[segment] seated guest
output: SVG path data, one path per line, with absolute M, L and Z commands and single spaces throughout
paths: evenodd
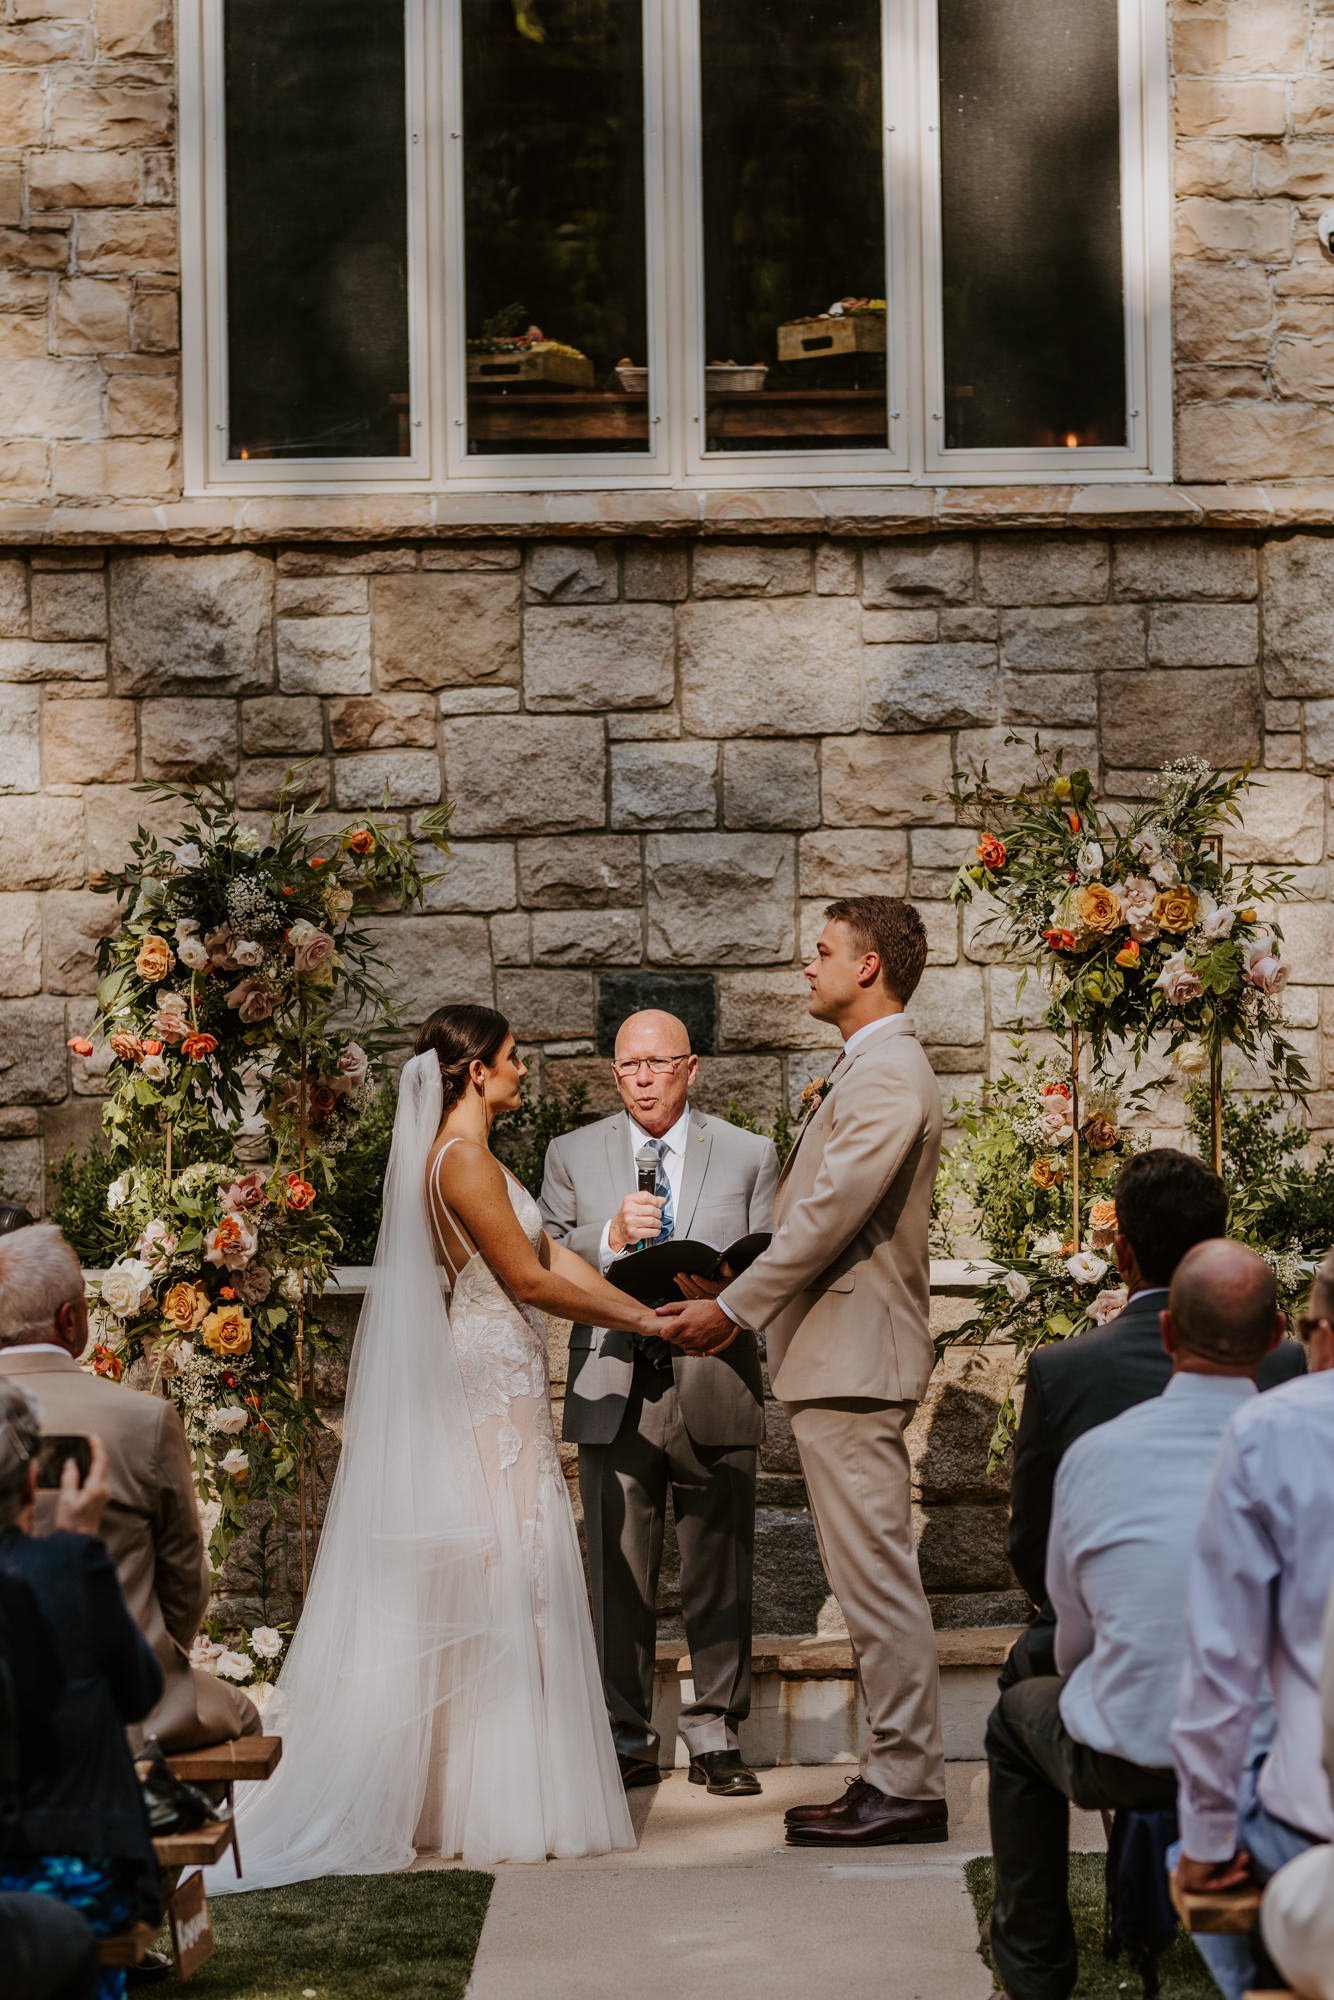
M 57 1531 L 33 1536 L 39 1432 L 36 1411 L 14 1383 L 0 1381 L 0 1574 L 28 1591 L 6 1595 L 10 1643 L 21 1659 L 55 1651 L 49 1670 L 60 1690 L 44 1728 L 41 1702 L 36 1716 L 15 1715 L 19 1746 L 13 1804 L 0 1861 L 0 1897 L 47 1896 L 73 1907 L 100 1939 L 159 1914 L 158 1873 L 142 1796 L 125 1733 L 128 1725 L 142 1721 L 162 1692 L 162 1676 L 150 1648 L 128 1613 L 107 1549 L 94 1533 Z M 107 1498 L 106 1461 L 99 1447 L 82 1497 L 63 1489 L 56 1519 L 76 1519 L 94 1528 Z M 105 1968 L 98 1979 L 98 2000 L 119 2000 L 125 1989 L 125 1971 Z M 23 1683 L 5 1678 L 17 1708 Z
M 1114 1191 L 1118 1230 L 1114 1251 L 1129 1300 L 1118 1317 L 1073 1339 L 1037 1349 L 1030 1358 L 1013 1454 L 1011 1512 L 1007 1551 L 1017 1577 L 1040 1612 L 1013 1649 L 1000 1685 L 1030 1673 L 1053 1673 L 1052 1616 L 1046 1600 L 1046 1563 L 1055 1476 L 1065 1450 L 1088 1430 L 1161 1393 L 1172 1370 L 1158 1327 L 1172 1277 L 1183 1257 L 1196 1244 L 1226 1234 L 1227 1203 L 1222 1181 L 1197 1159 L 1178 1150 L 1159 1147 L 1133 1156 L 1122 1169 Z M 1285 1340 L 1264 1362 L 1257 1381 L 1263 1390 L 1304 1370 L 1298 1343 Z
M 1334 1839 L 1334 1808 L 1321 1766 L 1322 1719 L 1319 1689 L 1323 1621 L 1334 1575 L 1334 1255 L 1322 1264 L 1298 1331 L 1307 1348 L 1312 1379 L 1292 1382 L 1238 1413 L 1224 1438 L 1194 1552 L 1187 1605 L 1187 1659 L 1173 1733 L 1182 1851 L 1177 1874 L 1184 1888 L 1205 1891 L 1263 1881 L 1313 1844 Z M 1224 1995 L 1239 2000 L 1249 1987 L 1266 1985 L 1252 1938 L 1197 1935 L 1194 1941 Z M 1252 1755 L 1252 1730 L 1268 1692 L 1273 1698 L 1273 1736 L 1266 1754 Z
M 1266 1887 L 1261 1914 L 1261 1930 L 1264 1943 L 1278 1970 L 1305 2000 L 1334 2000 L 1334 1845 L 1327 1843 L 1312 1847 L 1280 1869 Z M 1332 1593 L 1325 1626 L 1322 1695 L 1324 1771 L 1334 1800 L 1334 1597 Z
M 1005 1689 L 987 1725 L 991 1825 L 996 1883 L 990 1943 L 1003 1986 L 1013 2000 L 1066 2000 L 1078 1977 L 1075 1937 L 1066 1895 L 1069 1801 L 1086 1808 L 1163 1807 L 1174 1801 L 1170 1732 L 1185 1645 L 1184 1598 L 1194 1530 L 1204 1506 L 1219 1443 L 1229 1419 L 1254 1398 L 1256 1369 L 1284 1333 L 1271 1267 L 1246 1247 L 1221 1240 L 1198 1245 L 1178 1264 L 1160 1329 L 1172 1372 L 1165 1393 L 1088 1432 L 1070 1447 L 1057 1474 L 1047 1578 L 1056 1617 L 1056 1676 L 1028 1677 Z
M 138 1735 L 158 1737 L 168 1752 L 222 1742 L 259 1729 L 259 1714 L 243 1693 L 189 1665 L 189 1653 L 209 1600 L 210 1575 L 196 1503 L 189 1451 L 179 1416 L 167 1400 L 87 1373 L 76 1365 L 89 1336 L 82 1274 L 73 1251 L 54 1226 L 39 1224 L 0 1238 L 0 1378 L 20 1385 L 39 1406 L 44 1434 L 96 1434 L 103 1440 L 110 1463 L 111 1497 L 101 1529 L 131 1613 L 153 1648 L 164 1676 L 164 1695 Z M 46 1527 L 49 1506 L 43 1506 L 39 1526 Z

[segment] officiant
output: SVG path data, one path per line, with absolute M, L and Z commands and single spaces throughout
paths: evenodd
M 661 1743 L 652 1721 L 658 1581 L 669 1493 L 675 1518 L 683 1615 L 692 1664 L 693 1695 L 678 1724 L 690 1758 L 689 1779 L 718 1795 L 756 1794 L 761 1786 L 740 1757 L 738 1731 L 750 1705 L 752 1581 L 757 1457 L 763 1434 L 763 1388 L 756 1338 L 746 1331 L 718 1356 L 688 1356 L 665 1340 L 575 1324 L 571 1333 L 563 1437 L 577 1444 L 599 1664 L 622 1775 L 627 1788 L 659 1782 Z M 772 1142 L 698 1110 L 689 1100 L 699 1066 L 683 1022 L 665 1011 L 631 1014 L 618 1031 L 611 1069 L 624 1110 L 553 1140 L 546 1156 L 540 1207 L 549 1232 L 615 1279 L 614 1263 L 644 1245 L 688 1238 L 724 1249 L 748 1233 L 770 1229 L 778 1163 Z M 689 1280 L 694 1297 L 709 1283 L 696 1275 Z

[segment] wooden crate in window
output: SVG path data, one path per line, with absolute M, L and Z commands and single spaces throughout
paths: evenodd
M 537 348 L 487 353 L 469 353 L 467 357 L 467 381 L 472 385 L 505 387 L 523 384 L 554 384 L 577 389 L 593 389 L 595 382 L 593 362 L 586 356 Z
M 810 317 L 779 324 L 777 331 L 777 351 L 779 362 L 825 359 L 835 355 L 862 352 L 884 352 L 886 348 L 886 315 L 880 312 L 849 314 L 838 318 Z

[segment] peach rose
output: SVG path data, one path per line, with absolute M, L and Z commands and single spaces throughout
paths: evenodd
M 227 1212 L 213 1229 L 205 1234 L 205 1260 L 218 1267 L 225 1267 L 232 1271 L 243 1269 L 251 1260 L 256 1252 L 258 1240 L 256 1232 L 233 1212 Z
M 318 983 L 326 983 L 331 979 L 335 960 L 334 941 L 328 933 L 303 920 L 291 926 L 288 940 L 292 950 L 293 966 L 298 975 Z
M 67 1047 L 78 1056 L 86 1058 L 92 1055 L 95 1047 L 91 1041 L 83 1037 L 72 1037 L 67 1040 Z
M 164 1331 L 179 1337 L 197 1331 L 209 1310 L 208 1294 L 192 1283 L 182 1281 L 171 1286 L 163 1299 L 161 1308 Z
M 205 1032 L 190 1032 L 185 1035 L 181 1043 L 182 1054 L 190 1061 L 202 1060 L 215 1051 L 218 1045 L 216 1036 Z
M 1163 993 L 1170 1005 L 1183 1006 L 1201 997 L 1203 990 L 1202 982 L 1194 971 L 1188 967 L 1185 951 L 1179 951 L 1167 960 L 1154 986 Z
M 206 1347 L 220 1357 L 238 1357 L 249 1353 L 252 1343 L 251 1323 L 248 1313 L 237 1303 L 218 1308 L 203 1320 L 201 1336 Z
M 285 1186 L 287 1208 L 300 1212 L 308 1209 L 316 1200 L 316 1191 L 313 1185 L 297 1173 L 288 1174 Z
M 1102 1198 L 1092 1203 L 1088 1216 L 1088 1224 L 1096 1247 L 1103 1247 L 1110 1242 L 1117 1229 L 1117 1216 L 1114 1199 Z
M 1120 927 L 1124 920 L 1120 902 L 1117 896 L 1102 883 L 1089 883 L 1079 889 L 1074 900 L 1074 907 L 1080 924 L 1087 931 L 1097 934 L 1107 934 Z
M 1033 1185 L 1042 1190 L 1049 1190 L 1055 1186 L 1063 1176 L 1064 1169 L 1061 1163 L 1046 1156 L 1041 1156 L 1034 1162 L 1030 1171 L 1030 1178 Z
M 983 833 L 978 842 L 976 851 L 979 860 L 989 869 L 998 870 L 1004 867 L 1007 859 L 1007 851 L 1003 841 L 989 833 Z
M 345 838 L 345 844 L 351 852 L 360 856 L 364 856 L 372 852 L 376 843 L 374 832 L 369 827 L 359 826 L 349 831 Z
M 368 1076 L 369 1060 L 363 1048 L 357 1042 L 349 1042 L 341 1052 L 338 1065 L 338 1074 L 333 1086 L 339 1093 L 354 1092 L 360 1089 Z
M 136 1063 L 142 1058 L 144 1051 L 143 1045 L 139 1038 L 130 1032 L 118 1031 L 110 1035 L 108 1044 L 113 1054 L 127 1063 Z
M 263 1207 L 267 1201 L 264 1175 L 259 1170 L 251 1170 L 220 1190 L 220 1200 L 224 1209 L 237 1213 L 241 1213 Z
M 157 984 L 166 976 L 176 962 L 167 939 L 151 933 L 142 939 L 135 961 L 136 972 L 146 983 Z
M 1191 929 L 1196 920 L 1198 904 L 1195 892 L 1181 885 L 1161 891 L 1157 896 L 1153 908 L 1153 916 L 1160 930 L 1170 935 L 1183 935 Z
M 104 1344 L 97 1344 L 92 1351 L 91 1361 L 92 1371 L 96 1374 L 118 1382 L 123 1374 L 124 1365 L 119 1355 L 111 1348 Z

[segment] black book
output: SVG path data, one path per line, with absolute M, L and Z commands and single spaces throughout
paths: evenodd
M 609 1281 L 641 1303 L 654 1308 L 670 1300 L 679 1300 L 682 1296 L 674 1281 L 679 1272 L 718 1281 L 723 1276 L 724 1266 L 733 1277 L 748 1267 L 770 1244 L 770 1232 L 754 1232 L 739 1239 L 725 1249 L 690 1238 L 674 1238 L 621 1254 L 610 1266 L 605 1274 Z

